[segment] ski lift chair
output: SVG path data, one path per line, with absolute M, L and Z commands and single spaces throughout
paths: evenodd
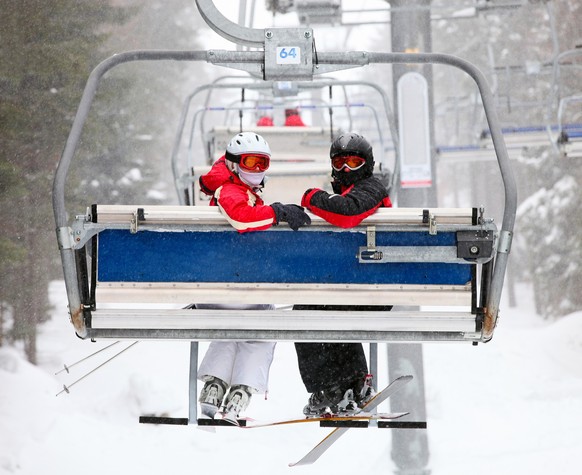
M 53 207 L 71 320 L 79 338 L 223 340 L 331 341 L 453 341 L 471 343 L 490 341 L 496 325 L 502 286 L 511 245 L 516 207 L 516 189 L 492 97 L 484 76 L 471 64 L 454 56 L 426 53 L 319 53 L 314 64 L 311 31 L 297 28 L 280 32 L 247 29 L 223 22 L 230 38 L 240 36 L 243 44 L 263 45 L 266 51 L 140 51 L 118 54 L 99 64 L 89 78 L 53 182 Z M 312 226 L 294 232 L 282 225 L 262 232 L 240 234 L 233 230 L 216 208 L 203 206 L 156 206 L 95 204 L 70 221 L 65 204 L 65 181 L 99 81 L 112 68 L 128 61 L 201 61 L 247 68 L 269 79 L 290 76 L 299 80 L 318 72 L 377 63 L 436 63 L 454 66 L 470 74 L 480 89 L 504 185 L 505 205 L 500 230 L 477 208 L 441 209 L 400 208 L 380 210 L 351 230 L 338 229 L 314 217 Z M 338 300 L 354 305 L 418 305 L 420 309 L 389 312 L 289 311 L 282 307 L 264 311 L 186 309 L 192 303 L 337 304 Z M 287 45 L 296 43 L 307 58 L 299 65 L 279 65 L 275 59 L 280 37 Z M 240 262 L 240 248 L 262 265 L 261 272 L 247 272 Z
M 264 232 L 238 236 L 214 208 L 125 205 L 95 205 L 69 223 L 64 196 L 66 175 L 100 77 L 116 64 L 141 59 L 163 59 L 194 60 L 207 58 L 206 52 L 136 52 L 116 55 L 98 66 L 91 75 L 56 174 L 53 189 L 53 206 L 71 316 L 77 334 L 83 338 L 134 338 L 237 339 L 397 341 L 447 341 L 484 342 L 491 339 L 496 322 L 501 288 L 510 246 L 515 209 L 515 189 L 496 116 L 488 118 L 508 197 L 501 231 L 476 208 L 448 209 L 383 209 L 352 230 L 339 230 L 315 219 L 313 227 L 293 233 L 280 226 Z M 351 303 L 465 307 L 466 312 L 418 312 L 340 315 L 335 312 L 301 314 L 274 310 L 250 317 L 244 312 L 218 316 L 209 311 L 185 311 L 179 307 L 195 302 L 299 303 L 312 304 L 337 303 L 339 297 Z M 234 260 L 224 258 L 232 240 L 269 250 L 259 259 L 270 272 L 262 281 L 240 273 Z M 368 54 L 367 60 L 412 62 L 437 61 L 461 66 L 479 80 L 480 75 L 464 62 L 453 57 L 434 54 Z M 329 317 L 347 322 L 336 330 L 329 330 Z M 485 106 L 489 100 L 484 80 L 480 82 Z M 354 61 L 349 52 L 342 61 Z M 155 303 L 163 308 L 150 308 Z

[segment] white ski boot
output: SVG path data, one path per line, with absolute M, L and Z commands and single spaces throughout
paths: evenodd
M 223 401 L 226 390 L 228 386 L 226 382 L 218 378 L 211 376 L 209 376 L 204 378 L 206 382 L 200 394 L 199 400 L 201 411 L 201 417 L 213 419 L 221 406 Z
M 252 394 L 258 392 L 255 389 L 245 385 L 236 385 L 231 387 L 225 402 L 223 418 L 224 420 L 233 424 L 238 425 L 237 419 L 239 418 L 240 413 L 248 408 Z

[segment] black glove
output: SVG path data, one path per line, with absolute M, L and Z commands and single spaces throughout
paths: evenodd
M 287 222 L 290 228 L 296 231 L 303 226 L 311 225 L 311 219 L 305 212 L 303 207 L 293 204 L 284 204 L 278 202 L 270 204 L 275 213 L 277 224 L 281 222 Z

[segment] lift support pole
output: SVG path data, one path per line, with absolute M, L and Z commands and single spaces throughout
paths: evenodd
M 393 380 L 398 374 L 413 374 L 414 378 L 410 385 L 398 394 L 393 395 L 391 399 L 391 411 L 399 411 L 404 407 L 420 420 L 426 420 L 426 409 L 422 344 L 404 344 L 392 343 L 387 345 L 389 380 Z M 431 52 L 432 47 L 430 11 L 430 0 L 389 0 L 392 10 L 391 15 L 391 34 L 392 52 Z M 391 457 L 401 473 L 416 475 L 426 474 L 429 457 L 428 439 L 426 431 L 395 430 L 392 435 L 392 444 Z M 436 206 L 437 201 L 434 152 L 434 133 L 432 122 L 428 119 L 429 129 L 428 134 L 430 146 L 430 169 L 433 185 L 416 188 L 402 188 L 398 178 L 396 199 L 399 207 L 416 206 Z M 402 64 L 393 64 L 393 86 L 395 110 L 398 110 L 398 82 L 403 75 L 412 71 L 419 73 L 428 81 L 428 113 L 432 116 L 432 65 L 413 66 Z M 399 159 L 403 159 L 401 152 Z

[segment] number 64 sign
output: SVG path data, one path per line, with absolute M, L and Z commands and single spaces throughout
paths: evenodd
M 276 52 L 277 57 L 276 64 L 301 64 L 301 55 L 300 48 L 295 46 L 287 46 L 285 47 L 277 47 Z

